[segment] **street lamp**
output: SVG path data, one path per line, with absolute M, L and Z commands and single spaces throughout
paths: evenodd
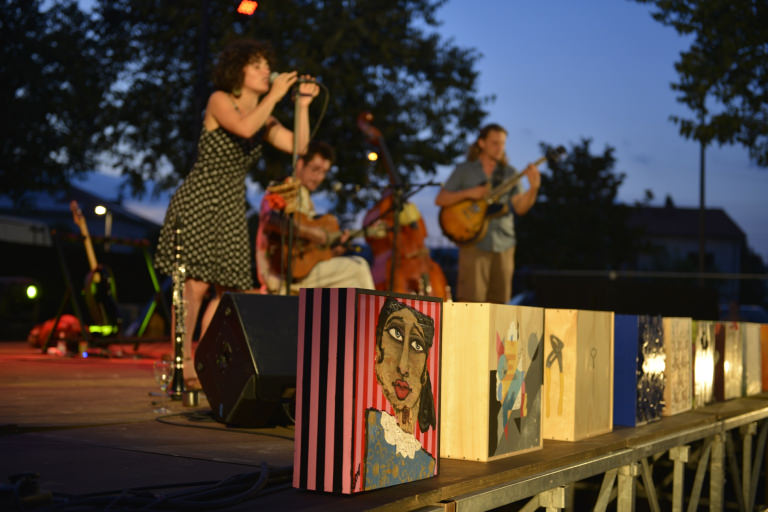
M 95 214 L 100 216 L 103 215 L 105 216 L 105 226 L 104 235 L 107 240 L 111 236 L 112 224 L 112 213 L 103 205 L 100 204 L 95 206 L 94 211 Z M 110 245 L 108 241 L 105 241 L 104 246 L 104 251 L 109 251 L 109 247 Z

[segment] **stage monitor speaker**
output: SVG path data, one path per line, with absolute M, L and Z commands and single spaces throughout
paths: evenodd
M 251 427 L 292 423 L 294 412 L 297 358 L 298 318 L 298 297 L 264 295 L 241 293 L 225 293 L 204 336 L 197 347 L 195 355 L 195 367 L 204 392 L 217 420 L 230 425 Z

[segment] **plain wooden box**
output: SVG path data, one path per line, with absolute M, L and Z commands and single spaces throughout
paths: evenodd
M 693 357 L 692 342 L 692 319 L 680 317 L 663 317 L 665 363 L 664 405 L 662 415 L 669 416 L 688 411 L 692 408 L 692 397 L 693 375 L 692 361 Z
M 434 298 L 399 295 L 351 288 L 331 289 L 301 289 L 299 296 L 293 486 L 300 489 L 348 494 L 434 477 L 438 471 L 441 327 L 442 301 Z M 404 388 L 400 381 L 410 385 L 412 391 L 399 399 L 399 394 Z M 412 433 L 401 427 L 407 420 L 412 422 Z M 384 369 L 380 379 L 379 366 Z
M 545 309 L 545 342 L 544 395 L 542 416 L 544 439 L 574 441 L 610 432 L 613 426 L 613 386 L 614 312 L 555 309 Z
M 760 324 L 760 342 L 762 353 L 761 351 L 762 375 L 762 391 L 764 392 L 768 391 L 768 324 Z
M 714 376 L 714 395 L 717 402 L 741 397 L 743 381 L 743 351 L 741 326 L 739 322 L 726 321 L 728 322 L 715 322 L 715 348 L 716 352 Z
M 761 325 L 757 323 L 746 322 L 741 324 L 743 353 L 743 381 L 742 392 L 743 396 L 749 396 L 757 394 L 761 392 L 762 384 L 762 351 L 760 339 L 760 329 Z
M 441 422 L 440 456 L 448 458 L 487 461 L 541 448 L 541 391 L 542 387 L 544 312 L 542 308 L 481 303 L 445 302 L 443 314 L 441 414 L 445 421 Z M 500 387 L 504 403 L 496 397 Z M 506 374 L 507 380 L 496 380 Z
M 665 382 L 665 354 L 664 350 L 662 318 L 658 316 L 617 314 L 614 318 L 614 396 L 613 424 L 634 427 L 661 419 Z
M 693 320 L 692 325 L 693 357 L 693 408 L 702 407 L 714 401 L 715 346 L 715 323 L 711 321 Z

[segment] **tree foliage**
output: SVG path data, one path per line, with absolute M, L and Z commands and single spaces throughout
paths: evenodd
M 438 165 L 449 163 L 463 151 L 467 134 L 476 129 L 484 118 L 483 99 L 477 97 L 475 61 L 480 57 L 474 50 L 461 48 L 429 31 L 438 24 L 433 15 L 445 0 L 346 0 L 261 2 L 253 18 L 237 15 L 230 0 L 206 0 L 192 4 L 159 0 L 100 0 L 96 9 L 107 45 L 123 66 L 121 78 L 110 91 L 110 123 L 105 125 L 98 144 L 109 151 L 114 165 L 130 178 L 132 186 L 139 191 L 148 179 L 170 189 L 190 170 L 201 125 L 201 108 L 211 91 L 210 70 L 214 58 L 227 42 L 241 36 L 271 41 L 278 58 L 277 69 L 313 74 L 330 92 L 330 104 L 317 136 L 335 146 L 338 154 L 337 171 L 329 180 L 363 185 L 363 192 L 347 204 L 343 201 L 337 206 L 342 212 L 376 197 L 387 177 L 380 167 L 373 172 L 364 156 L 368 143 L 355 124 L 359 113 L 370 110 L 400 172 L 408 177 L 434 173 Z M 290 169 L 290 157 L 267 150 L 266 157 L 252 172 L 252 177 L 262 185 Z M 289 128 L 293 123 L 293 104 L 286 98 L 278 106 L 277 117 Z M 313 102 L 311 122 L 316 123 L 322 101 Z
M 651 15 L 662 24 L 673 27 L 682 35 L 693 36 L 693 42 L 687 51 L 682 52 L 675 67 L 679 75 L 679 82 L 671 84 L 673 89 L 679 92 L 678 100 L 688 106 L 695 114 L 695 118 L 672 117 L 684 137 L 694 139 L 706 145 L 713 141 L 721 143 L 737 143 L 749 148 L 750 156 L 761 166 L 768 166 L 768 47 L 768 4 L 763 0 L 635 0 L 641 3 L 651 3 L 656 9 Z
M 79 10 L 75 0 L 44 2 L 37 0 L 2 0 L 0 11 L 0 93 L 5 120 L 0 128 L 0 188 L 14 200 L 21 201 L 28 190 L 49 190 L 68 185 L 72 177 L 93 170 L 95 152 L 93 142 L 94 127 L 102 123 L 104 112 L 102 108 L 104 93 L 114 78 L 114 68 L 108 56 L 103 53 L 90 17 Z
M 617 269 L 626 264 L 633 262 L 638 250 L 638 237 L 627 228 L 628 207 L 617 202 L 618 190 L 625 178 L 624 173 L 617 174 L 613 172 L 615 164 L 614 149 L 608 145 L 601 154 L 592 155 L 590 139 L 582 139 L 580 143 L 573 144 L 564 160 L 548 163 L 549 172 L 542 172 L 542 181 L 537 203 L 527 215 L 516 219 L 518 226 L 516 230 L 519 241 L 516 258 L 519 266 L 528 265 L 554 269 L 573 269 L 590 270 Z M 552 146 L 541 143 L 543 154 L 549 154 Z

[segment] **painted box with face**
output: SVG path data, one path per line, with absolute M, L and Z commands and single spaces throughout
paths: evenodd
M 715 322 L 715 349 L 716 353 L 714 365 L 714 377 L 713 382 L 715 400 L 722 401 L 742 397 L 743 365 L 743 351 L 741 322 Z
M 665 371 L 664 404 L 661 415 L 669 416 L 689 411 L 692 407 L 693 368 L 692 364 L 693 354 L 691 342 L 692 319 L 685 317 L 663 317 L 663 329 L 665 360 Z
M 768 324 L 761 324 L 759 332 L 761 351 L 761 368 L 762 390 L 764 392 L 768 391 Z
M 663 344 L 663 335 L 662 318 L 658 316 L 616 314 L 614 321 L 614 405 L 613 424 L 633 427 L 661 419 L 665 383 L 666 355 Z
M 303 489 L 348 494 L 375 489 L 432 477 L 438 474 L 440 366 L 442 301 L 434 298 L 399 295 L 360 289 L 302 289 L 299 298 L 299 311 L 294 463 L 293 486 Z
M 715 323 L 711 321 L 692 320 L 693 349 L 693 408 L 702 407 L 714 401 L 714 388 L 713 384 L 715 371 Z
M 542 417 L 544 438 L 567 441 L 575 441 L 613 431 L 614 312 L 564 309 L 545 309 L 545 353 L 543 413 Z
M 757 323 L 746 322 L 742 324 L 743 366 L 743 379 L 742 392 L 743 396 L 749 396 L 757 394 L 761 392 L 762 377 L 762 368 L 761 361 L 762 351 L 760 341 L 760 329 L 761 325 Z
M 487 461 L 542 448 L 541 420 L 544 314 L 542 308 L 481 303 L 447 302 L 444 306 L 443 329 L 443 372 L 441 402 L 442 415 L 440 456 L 449 458 Z

